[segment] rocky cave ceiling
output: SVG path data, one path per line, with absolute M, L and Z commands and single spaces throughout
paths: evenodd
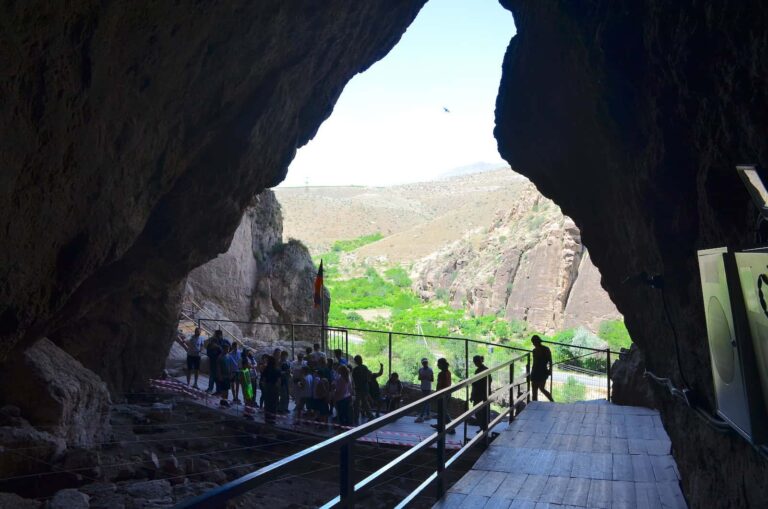
M 193 3 L 9 2 L 1 6 L 0 149 L 4 168 L 0 174 L 0 358 L 12 364 L 33 341 L 46 336 L 102 377 L 115 393 L 135 387 L 162 368 L 179 305 L 179 289 L 188 271 L 225 250 L 253 193 L 280 182 L 296 149 L 312 137 L 349 79 L 389 52 L 418 12 L 424 0 L 310 1 L 269 0 L 260 2 Z M 681 382 L 659 291 L 622 282 L 640 271 L 664 275 L 669 313 L 680 340 L 684 375 L 707 406 L 714 407 L 695 252 L 699 248 L 748 242 L 755 212 L 733 171 L 735 163 L 767 161 L 768 10 L 756 1 L 717 5 L 694 0 L 676 2 L 615 0 L 569 1 L 501 0 L 514 15 L 518 32 L 507 51 L 497 105 L 495 133 L 502 155 L 575 220 L 612 296 L 651 370 Z M 691 507 L 756 507 L 768 498 L 766 463 L 740 439 L 712 431 L 659 390 L 654 395 L 669 433 Z

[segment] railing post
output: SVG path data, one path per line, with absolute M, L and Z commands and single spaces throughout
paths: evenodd
M 606 348 L 607 364 L 607 400 L 611 402 L 611 355 L 610 348 Z
M 347 359 L 349 359 L 349 334 L 348 330 L 345 329 L 344 334 L 345 338 L 345 354 Z
M 340 451 L 340 474 L 339 478 L 340 482 L 340 494 L 341 506 L 350 508 L 354 507 L 355 500 L 354 485 L 354 442 L 351 441 L 341 446 Z
M 446 440 L 445 433 L 446 399 L 445 397 L 440 397 L 437 402 L 437 412 L 438 414 L 437 431 L 439 435 L 436 446 L 437 456 L 437 471 L 436 494 L 437 500 L 440 500 L 444 494 L 444 483 L 443 472 L 445 469 L 445 444 Z
M 514 400 L 515 399 L 514 392 L 514 359 L 510 365 L 510 374 L 509 402 L 510 407 L 509 418 L 510 425 L 514 420 L 515 415 Z
M 391 330 L 388 334 L 388 380 L 390 376 L 391 378 L 392 368 L 392 334 Z
M 526 390 L 527 394 L 526 399 L 526 403 L 530 403 L 531 393 L 530 395 L 531 390 L 530 379 L 531 355 L 529 352 L 526 356 Z
M 465 339 L 465 379 L 470 378 L 469 371 L 469 360 L 468 356 L 469 354 L 468 341 L 469 340 Z M 469 410 L 470 403 L 469 399 L 469 386 L 465 386 L 465 411 Z M 468 424 L 466 418 L 463 424 L 464 442 L 466 445 L 468 436 Z M 477 419 L 477 415 L 475 413 L 475 419 Z
M 295 328 L 293 322 L 291 325 L 291 358 L 293 359 L 297 358 L 295 356 Z

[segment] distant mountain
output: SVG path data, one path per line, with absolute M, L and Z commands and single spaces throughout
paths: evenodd
M 442 180 L 458 176 L 462 176 L 502 169 L 508 166 L 504 163 L 477 162 L 472 164 L 457 167 L 446 171 L 439 174 L 437 178 Z
M 384 237 L 341 256 L 340 271 L 347 276 L 361 276 L 367 267 L 385 268 L 399 265 L 410 272 L 414 290 L 425 300 L 445 300 L 475 316 L 494 315 L 527 322 L 533 329 L 548 332 L 581 325 L 595 331 L 602 321 L 622 318 L 599 283 L 600 277 L 582 244 L 578 228 L 556 205 L 542 196 L 531 182 L 507 168 L 488 171 L 489 163 L 479 163 L 456 170 L 466 173 L 438 180 L 386 187 L 278 188 L 275 193 L 282 207 L 284 222 L 284 239 L 295 238 L 305 242 L 313 256 L 327 252 L 335 241 L 353 239 L 378 232 Z

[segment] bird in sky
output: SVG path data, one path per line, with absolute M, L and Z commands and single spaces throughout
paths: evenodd
M 444 106 L 443 109 L 444 112 L 446 113 L 450 113 L 450 110 L 448 108 Z

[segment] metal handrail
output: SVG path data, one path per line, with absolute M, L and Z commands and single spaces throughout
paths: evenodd
M 232 339 L 242 344 L 243 342 L 243 338 L 234 333 L 227 329 L 221 326 L 221 323 L 235 323 L 229 320 L 221 320 L 214 318 L 208 318 L 200 318 L 196 319 L 198 326 L 202 328 L 202 322 L 207 321 L 216 323 L 219 328 L 224 332 L 230 335 Z M 189 301 L 198 311 L 207 315 L 209 314 L 202 306 L 192 299 L 189 299 Z
M 298 462 L 304 463 L 319 456 L 326 458 L 330 449 L 340 447 L 340 478 L 339 495 L 322 507 L 353 507 L 359 494 L 371 486 L 372 482 L 410 457 L 437 442 L 437 470 L 402 502 L 401 506 L 408 503 L 433 482 L 437 481 L 437 499 L 443 495 L 443 477 L 445 470 L 470 448 L 480 442 L 488 443 L 490 430 L 509 414 L 510 421 L 514 420 L 517 403 L 529 398 L 530 388 L 527 375 L 530 370 L 530 351 L 517 357 L 466 379 L 452 386 L 442 389 L 362 425 L 342 433 L 244 476 L 177 505 L 176 509 L 209 508 L 223 507 L 227 500 L 241 495 L 276 478 Z M 435 400 L 438 406 L 438 430 L 358 483 L 354 483 L 354 441 L 404 416 Z M 452 393 L 480 381 L 505 368 L 510 369 L 510 382 L 492 393 L 489 389 L 485 400 L 469 409 L 450 422 L 446 422 L 446 406 Z M 479 433 L 454 454 L 449 460 L 445 461 L 445 444 L 447 429 L 451 429 L 466 421 L 471 416 L 488 407 L 499 394 L 509 390 L 510 405 L 491 421 L 488 411 L 483 413 L 484 422 Z M 514 379 L 514 365 L 522 359 L 526 359 L 526 371 L 524 376 Z M 526 387 L 525 393 L 519 389 L 524 383 Z M 519 393 L 514 394 L 515 386 Z

